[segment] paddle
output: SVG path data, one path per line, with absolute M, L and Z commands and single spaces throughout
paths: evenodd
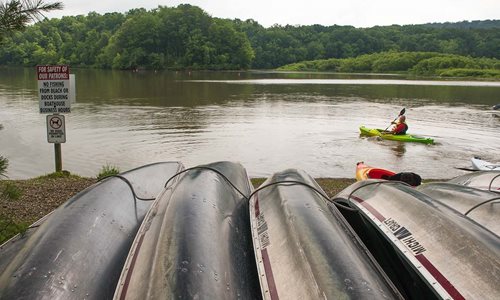
M 399 114 L 391 123 L 384 131 L 388 131 L 387 130 L 392 124 L 393 123 L 402 115 L 404 115 L 405 111 L 405 108 L 403 108 L 400 112 Z

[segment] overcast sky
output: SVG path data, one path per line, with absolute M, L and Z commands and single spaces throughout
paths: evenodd
M 330 25 L 352 25 L 356 27 L 370 27 L 378 25 L 407 24 L 419 24 L 435 22 L 450 22 L 493 19 L 500 19 L 500 0 L 341 0 L 228 0 L 186 0 L 182 1 L 170 0 L 124 0 L 116 1 L 90 0 L 59 0 L 66 6 L 63 10 L 47 14 L 47 17 L 60 17 L 66 15 L 85 15 L 89 12 L 94 11 L 103 14 L 107 12 L 125 12 L 130 9 L 143 7 L 148 10 L 158 7 L 159 5 L 172 7 L 182 3 L 187 3 L 201 8 L 213 17 L 247 20 L 245 19 L 253 19 L 263 26 L 268 27 L 274 24 L 285 25 L 309 25 L 313 24 Z M 46 4 L 57 0 L 45 0 Z

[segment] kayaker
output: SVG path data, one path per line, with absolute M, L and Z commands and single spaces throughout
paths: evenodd
M 397 135 L 404 135 L 408 129 L 408 125 L 405 123 L 405 119 L 406 119 L 404 115 L 401 115 L 396 122 L 392 122 L 390 123 L 395 124 L 394 128 L 391 131 L 392 134 Z

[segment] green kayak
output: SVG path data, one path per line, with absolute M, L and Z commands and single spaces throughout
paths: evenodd
M 433 144 L 434 140 L 431 138 L 420 137 L 418 136 L 408 134 L 400 135 L 396 135 L 389 133 L 385 133 L 384 130 L 380 129 L 374 129 L 368 128 L 364 126 L 362 126 L 359 128 L 362 135 L 371 136 L 378 136 L 382 138 L 383 139 L 399 141 L 404 142 L 416 142 L 428 144 Z

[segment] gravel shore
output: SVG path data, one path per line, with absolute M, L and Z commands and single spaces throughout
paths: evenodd
M 0 191 L 3 191 L 5 186 L 10 184 L 19 190 L 20 194 L 19 199 L 11 199 L 3 192 L 0 195 L 0 217 L 7 218 L 17 223 L 24 223 L 31 224 L 51 212 L 77 193 L 98 181 L 94 178 L 82 178 L 74 176 L 59 178 L 52 178 L 44 177 L 26 180 L 4 180 L 0 181 Z

